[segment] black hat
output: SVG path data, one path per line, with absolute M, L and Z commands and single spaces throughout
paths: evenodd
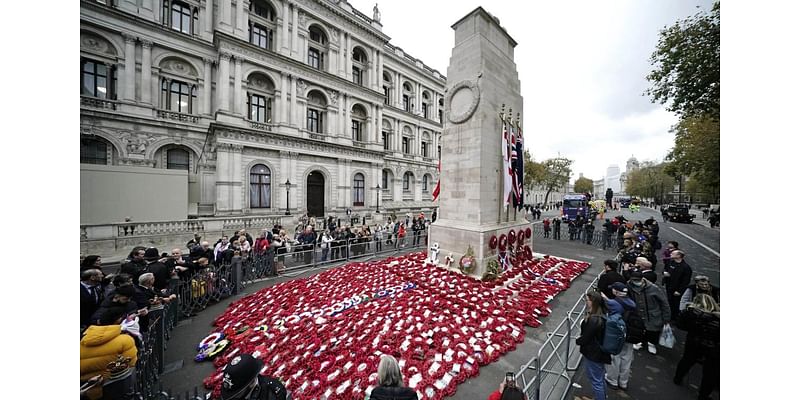
M 615 282 L 609 287 L 612 289 L 619 292 L 626 294 L 628 293 L 628 290 L 627 285 L 621 282 Z
M 632 280 L 641 280 L 643 277 L 642 271 L 636 270 L 632 272 L 631 271 L 630 278 Z
M 146 249 L 145 253 L 144 258 L 147 261 L 152 261 L 157 260 L 161 258 L 157 248 L 153 247 L 151 247 Z
M 221 396 L 222 400 L 226 400 L 235 399 L 243 394 L 253 380 L 258 376 L 263 364 L 260 360 L 248 354 L 237 356 L 227 364 L 223 370 L 223 382 L 221 392 Z

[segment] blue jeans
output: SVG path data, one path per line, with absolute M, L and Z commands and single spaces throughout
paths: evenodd
M 592 386 L 595 400 L 606 400 L 604 377 L 605 375 L 605 364 L 591 361 L 584 357 L 583 361 L 586 363 L 586 374 Z

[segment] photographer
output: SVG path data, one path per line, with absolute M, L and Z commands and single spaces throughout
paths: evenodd
M 492 392 L 489 396 L 487 400 L 525 400 L 527 399 L 525 395 L 522 390 L 517 387 L 515 380 L 511 379 L 506 378 L 502 381 L 497 391 Z

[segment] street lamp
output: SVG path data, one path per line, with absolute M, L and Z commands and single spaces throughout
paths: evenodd
M 379 208 L 379 200 L 381 188 L 380 184 L 377 184 L 376 187 L 376 214 L 378 214 L 380 213 Z
M 286 208 L 285 215 L 291 215 L 289 209 L 289 192 L 291 183 L 290 182 L 288 178 L 285 184 L 286 186 L 286 193 L 287 191 L 286 200 Z

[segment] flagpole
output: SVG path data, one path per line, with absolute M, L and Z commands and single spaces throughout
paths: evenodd
M 512 108 L 509 108 L 509 121 L 508 119 L 509 125 L 509 133 L 508 131 L 509 136 L 513 136 L 513 115 Z M 506 140 L 504 144 L 507 148 L 507 153 L 510 162 L 511 156 L 511 148 L 510 146 L 511 140 Z M 506 204 L 506 218 L 505 222 L 509 222 L 509 210 Z M 506 169 L 505 174 L 508 174 L 508 171 Z M 513 187 L 512 189 L 512 197 L 513 195 Z
M 516 182 L 519 189 L 519 201 L 518 205 L 515 209 L 515 222 L 517 218 L 516 212 L 521 206 L 524 210 L 524 205 L 523 201 L 524 197 L 522 192 L 523 182 Z M 517 154 L 517 165 L 519 169 L 524 169 L 524 158 L 522 153 L 524 153 L 524 147 L 521 153 Z M 516 132 L 517 136 L 520 136 L 520 114 L 518 111 L 516 122 L 517 131 Z M 513 172 L 517 175 L 517 170 Z M 516 138 L 515 139 L 515 149 L 516 147 Z
M 502 146 L 501 148 L 501 159 L 499 171 L 500 171 L 499 180 L 499 192 L 500 206 L 498 213 L 498 223 L 502 222 L 502 213 L 504 201 L 503 197 L 504 189 L 504 180 L 503 171 L 505 167 L 505 161 L 502 157 Z M 501 111 L 499 115 L 501 122 L 501 136 L 505 131 L 505 104 L 503 103 L 501 107 Z M 503 144 L 505 147 L 505 139 L 503 139 Z

